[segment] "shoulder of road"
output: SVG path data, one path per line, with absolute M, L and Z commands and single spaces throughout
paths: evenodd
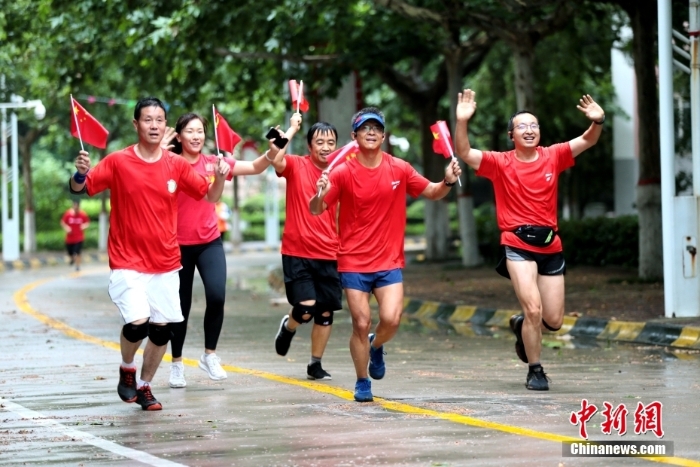
M 647 345 L 655 345 L 686 349 L 700 349 L 700 326 L 684 324 L 684 318 L 678 318 L 671 322 L 664 319 L 641 322 L 633 322 L 602 318 L 565 316 L 562 328 L 553 335 L 564 340 L 570 338 L 591 339 L 626 342 Z M 457 333 L 471 335 L 485 334 L 490 328 L 498 328 L 510 330 L 509 320 L 512 315 L 520 313 L 520 310 L 497 309 L 444 303 L 406 297 L 404 301 L 403 313 L 407 319 L 417 321 L 428 327 L 434 328 L 445 326 L 453 328 Z M 46 266 L 69 265 L 69 258 L 64 254 L 56 252 L 40 252 L 32 255 L 24 255 L 18 260 L 0 262 L 0 272 L 7 271 L 33 269 Z M 244 242 L 237 248 L 227 248 L 227 253 L 249 253 L 278 252 L 280 248 L 267 245 L 263 242 Z M 108 263 L 108 255 L 103 252 L 87 251 L 82 254 L 83 264 Z M 424 247 L 423 240 L 406 238 L 406 251 L 417 251 Z M 696 318 L 688 321 L 698 322 Z

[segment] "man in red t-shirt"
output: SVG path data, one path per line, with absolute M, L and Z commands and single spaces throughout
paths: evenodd
M 398 328 L 403 307 L 402 269 L 404 265 L 404 236 L 406 221 L 406 194 L 415 197 L 422 195 L 431 200 L 441 199 L 448 194 L 461 172 L 456 160 L 448 164 L 443 182 L 432 183 L 421 175 L 409 164 L 382 151 L 381 146 L 385 138 L 385 122 L 383 113 L 378 108 L 368 107 L 355 114 L 352 119 L 352 136 L 359 148 L 357 156 L 336 167 L 328 174 L 324 171 L 317 183 L 317 190 L 321 188 L 321 195 L 311 198 L 309 208 L 314 215 L 320 215 L 327 209 L 340 202 L 338 267 L 341 284 L 345 291 L 354 329 L 350 341 L 350 349 L 357 375 L 354 398 L 359 402 L 372 401 L 371 383 L 367 375 L 377 380 L 383 378 L 385 371 L 383 345 L 394 336 Z M 371 327 L 369 299 L 373 292 L 379 305 L 379 322 L 373 334 L 369 334 Z
M 76 266 L 76 271 L 80 271 L 81 259 L 81 252 L 85 236 L 84 232 L 89 226 L 89 219 L 86 213 L 79 208 L 79 201 L 75 200 L 72 206 L 64 214 L 60 222 L 61 227 L 66 231 L 66 236 L 65 243 L 68 254 L 70 258 L 70 264 Z
M 196 199 L 219 199 L 230 167 L 221 159 L 217 165 L 213 182 L 196 172 L 185 159 L 160 147 L 166 127 L 166 112 L 163 102 L 150 96 L 139 101 L 135 107 L 133 124 L 138 136 L 138 144 L 108 155 L 92 168 L 87 151 L 80 151 L 75 163 L 77 171 L 70 179 L 71 193 L 86 193 L 91 196 L 107 189 L 111 189 L 111 205 L 108 250 L 110 269 L 109 295 L 119 310 L 125 323 L 120 338 L 122 361 L 117 391 L 124 402 L 138 402 L 144 410 L 161 410 L 162 406 L 152 394 L 150 384 L 166 350 L 170 335 L 168 324 L 183 321 L 179 299 L 179 286 L 180 252 L 177 240 L 177 201 L 180 190 Z M 134 356 L 145 337 L 149 338 L 143 354 L 143 366 L 137 382 Z
M 602 131 L 605 115 L 603 109 L 588 95 L 582 96 L 577 107 L 592 123 L 582 135 L 568 142 L 546 147 L 539 146 L 540 130 L 538 119 L 529 111 L 517 111 L 508 122 L 508 133 L 516 149 L 506 152 L 484 152 L 471 148 L 466 125 L 476 111 L 475 93 L 468 89 L 458 95 L 456 139 L 456 151 L 463 161 L 475 170 L 477 175 L 491 179 L 494 187 L 498 224 L 505 253 L 496 271 L 511 279 L 524 314 L 511 317 L 510 326 L 516 336 L 515 350 L 519 358 L 529 364 L 526 387 L 532 390 L 549 390 L 548 379 L 540 363 L 542 330 L 558 331 L 562 326 L 564 313 L 564 281 L 565 265 L 561 241 L 557 234 L 557 182 L 561 172 L 574 165 L 574 158 L 597 143 Z
M 331 375 L 322 368 L 321 360 L 331 333 L 334 311 L 342 309 L 342 292 L 337 267 L 338 238 L 336 221 L 337 205 L 332 206 L 319 216 L 312 215 L 308 208 L 308 199 L 316 193 L 316 182 L 329 164 L 327 156 L 335 150 L 338 135 L 335 127 L 329 123 L 317 122 L 307 132 L 308 156 L 286 155 L 272 163 L 278 176 L 286 178 L 286 216 L 281 249 L 286 295 L 292 310 L 282 318 L 275 340 L 276 353 L 285 357 L 298 326 L 313 320 L 314 324 L 311 334 L 311 358 L 307 368 L 307 378 L 314 380 L 331 380 Z M 285 136 L 289 139 L 297 132 L 301 122 L 300 117 L 298 121 L 293 121 Z

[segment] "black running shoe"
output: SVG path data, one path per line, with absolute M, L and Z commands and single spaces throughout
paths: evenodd
M 292 340 L 294 336 L 296 331 L 290 331 L 285 327 L 289 319 L 289 315 L 285 315 L 282 319 L 279 328 L 278 332 L 275 339 L 275 343 L 276 353 L 281 356 L 285 356 L 289 349 Z
M 143 410 L 154 411 L 158 410 L 162 410 L 162 404 L 156 400 L 151 391 L 150 385 L 144 385 L 141 389 L 137 389 L 137 401 L 141 406 Z
M 550 380 L 544 372 L 542 366 L 538 365 L 539 366 L 530 367 L 527 377 L 526 388 L 530 390 L 545 391 L 550 389 L 548 383 Z
M 315 362 L 307 365 L 307 379 L 312 380 L 330 380 L 332 379 L 331 375 L 324 370 L 321 365 L 321 362 Z
M 120 376 L 117 390 L 120 397 L 124 402 L 131 403 L 135 402 L 137 400 L 136 377 L 136 368 L 131 369 L 120 367 L 119 372 Z
M 524 363 L 528 363 L 528 360 L 523 341 L 522 336 L 522 327 L 524 319 L 524 315 L 513 315 L 510 319 L 510 327 L 516 337 L 515 351 L 517 355 Z

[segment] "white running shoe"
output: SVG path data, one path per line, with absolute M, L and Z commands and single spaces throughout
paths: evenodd
M 184 375 L 184 366 L 182 362 L 173 362 L 171 365 L 171 369 L 169 381 L 169 386 L 172 388 L 184 388 L 187 384 Z
M 199 362 L 199 367 L 203 370 L 208 373 L 210 379 L 217 381 L 227 379 L 227 373 L 223 369 L 220 364 L 220 358 L 213 353 L 211 354 L 205 354 L 200 357 Z

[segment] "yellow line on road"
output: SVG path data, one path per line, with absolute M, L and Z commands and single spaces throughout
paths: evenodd
M 511 434 L 555 442 L 581 442 L 581 439 L 552 433 L 534 430 L 496 422 L 492 422 L 476 418 L 448 412 L 442 412 L 418 407 L 407 404 L 375 397 L 374 402 L 388 410 L 415 415 L 437 418 L 459 424 L 499 431 Z M 21 311 L 35 318 L 41 322 L 73 338 L 119 351 L 119 343 L 108 341 L 86 334 L 59 321 L 43 314 L 32 308 L 27 298 L 27 293 L 36 288 L 57 278 L 50 278 L 31 283 L 18 290 L 13 296 L 15 302 Z M 304 388 L 332 395 L 342 399 L 353 401 L 355 395 L 350 391 L 325 384 L 291 378 L 267 372 L 228 365 L 221 365 L 224 369 L 230 372 L 258 377 L 285 384 Z M 700 461 L 677 457 L 641 457 L 645 460 L 679 466 L 692 467 L 700 467 Z M 198 367 L 198 360 L 183 358 L 183 363 L 192 367 Z M 170 355 L 166 355 L 166 359 L 170 361 Z

